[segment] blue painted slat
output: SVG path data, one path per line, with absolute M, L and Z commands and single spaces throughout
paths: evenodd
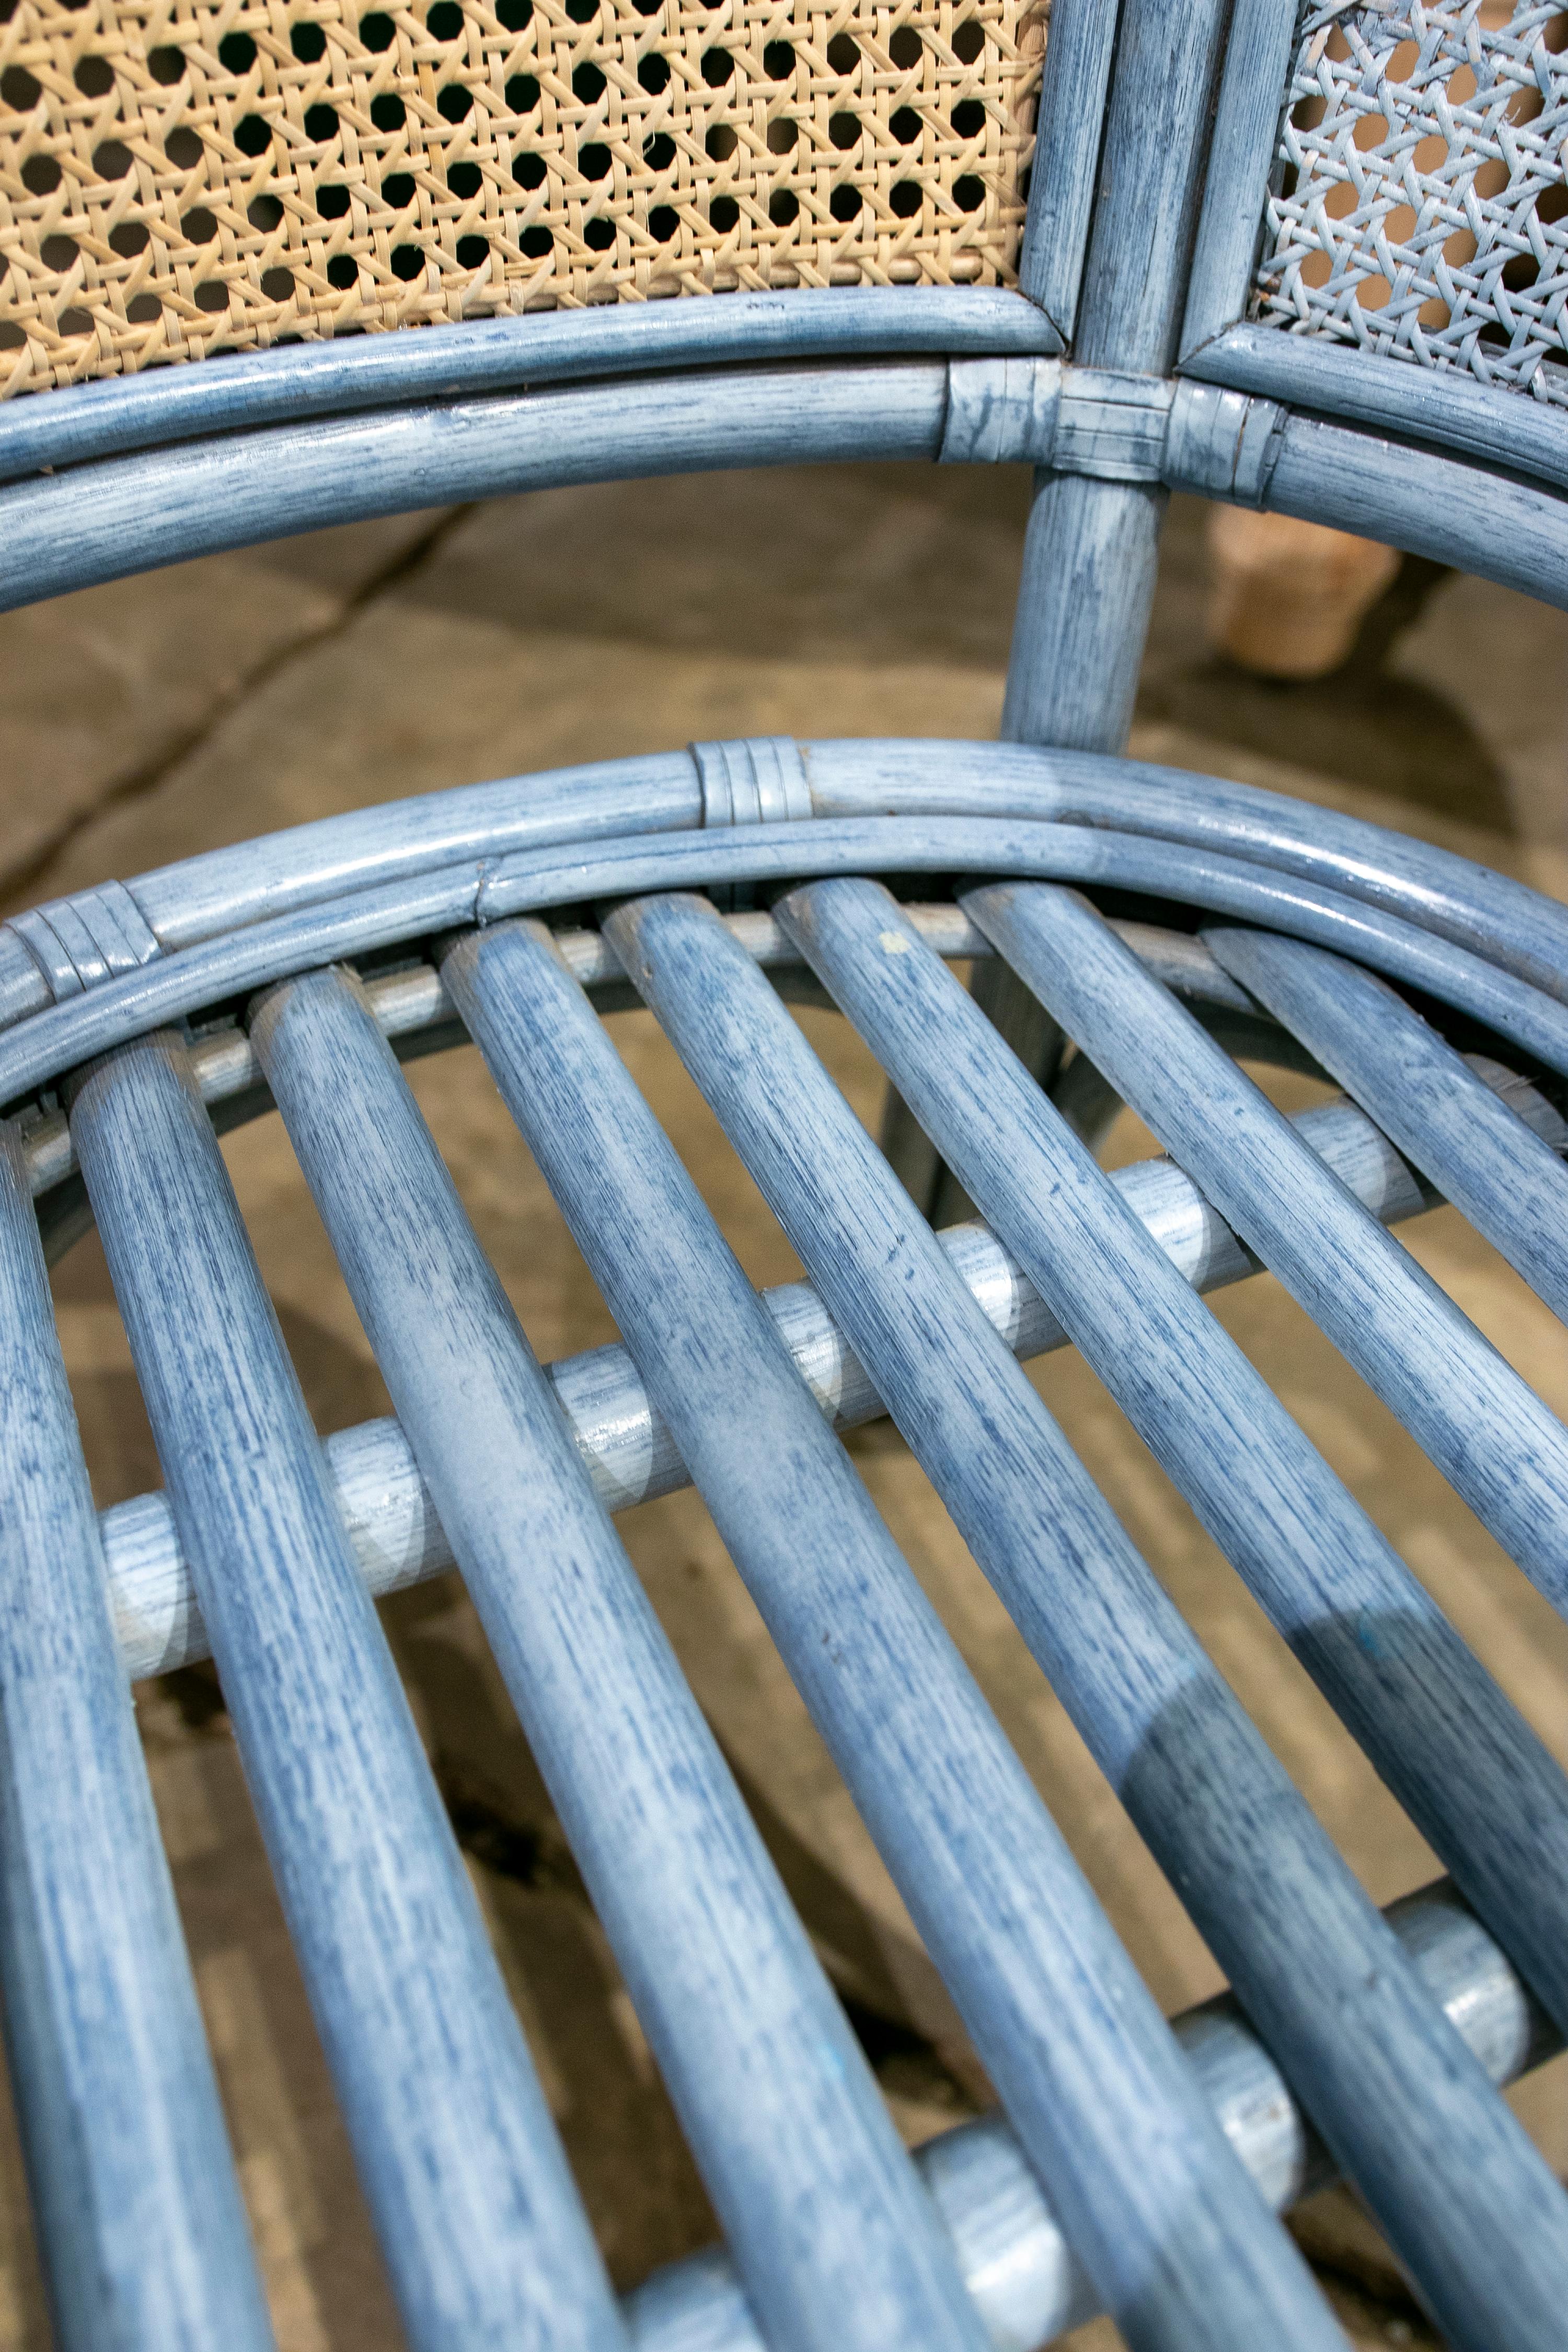
M 946 1507 L 1269 2046 L 1458 2345 L 1539 2345 L 1568 2290 L 1568 2199 L 1431 2003 L 1362 1890 L 1118 1522 L 771 988 L 702 899 L 636 901 L 609 919 L 608 935 L 784 1228 Z M 1249 1570 L 1280 1589 L 1279 1553 L 1305 1545 L 1317 1589 L 1277 1602 L 1300 1630 L 1349 1604 L 1363 1632 L 1370 1611 L 1413 1651 L 1405 1712 L 1428 1769 L 1497 1778 L 1496 1801 L 1467 1828 L 1479 1851 L 1516 1805 L 1554 1808 L 1556 1836 L 1515 1848 L 1515 1867 L 1568 1864 L 1568 1785 L 1282 1412 L 1251 1414 L 1268 1392 L 1220 1332 L 1187 1380 L 1179 1350 L 1208 1318 L 983 1014 L 879 885 L 841 880 L 789 894 L 776 911 L 961 1178 L 984 1177 L 978 1201 L 1022 1253 L 1017 1203 L 1049 1204 L 1045 1248 L 1027 1236 L 1042 1285 L 1079 1240 L 1079 1291 L 1095 1313 L 1123 1240 L 1135 1262 L 1112 1319 L 1116 1392 L 1170 1468 L 1218 1454 L 1182 1483 Z M 1528 2209 L 1542 2264 L 1528 2283 L 1503 2250 Z M 1075 1193 L 1105 1202 L 1111 1234 L 1075 1237 Z M 1361 1579 L 1336 1572 L 1334 1538 L 1358 1547 Z M 1444 1738 L 1443 1700 L 1460 1699 L 1464 1737 Z M 1065 1319 L 1078 1303 L 1059 1276 L 1045 1294 Z M 1359 1697 L 1373 1685 L 1352 1667 L 1344 1679 Z M 1174 1311 L 1162 1329 L 1162 1287 Z
M 946 407 L 946 362 L 921 359 L 689 373 L 374 411 L 226 436 L 86 466 L 0 488 L 0 611 L 168 563 L 324 527 L 440 504 L 556 486 L 746 466 L 938 457 Z
M 1490 466 L 1437 453 L 1338 423 L 1292 415 L 1287 418 L 1265 501 L 1268 509 L 1337 528 L 1489 579 L 1560 607 L 1568 608 L 1568 497 L 1513 479 Z
M 0 480 L 214 433 L 239 431 L 317 415 L 443 398 L 471 397 L 504 388 L 689 366 L 860 354 L 1056 352 L 1061 340 L 1033 303 L 1005 289 L 857 287 L 783 291 L 745 290 L 713 300 L 626 303 L 315 342 L 86 384 L 9 402 L 0 415 Z M 1079 140 L 1098 138 L 1097 109 L 1073 124 Z M 1096 0 L 1077 2 L 1092 21 L 1102 13 Z
M 1184 356 L 1182 373 L 1346 421 L 1534 477 L 1557 490 L 1568 491 L 1568 412 L 1554 404 L 1489 387 L 1453 368 L 1434 369 L 1271 327 L 1239 322 Z
M 337 1433 L 325 1443 L 328 1464 L 369 1590 L 380 1595 L 452 1567 L 451 1549 L 405 1437 L 394 1419 L 381 1419 Z M 613 1512 L 687 1486 L 687 1472 L 625 1348 L 612 1344 L 557 1361 L 546 1372 L 596 1491 Z M 112 1507 L 100 1517 L 113 1611 L 127 1672 L 134 1681 L 207 1655 L 206 1638 L 165 1496 L 154 1492 Z M 1184 1280 L 1205 1294 L 1256 1272 L 1256 1262 L 1188 1177 L 1163 1157 L 1116 1171 L 1110 1181 Z M 840 1430 L 875 1417 L 883 1410 L 875 1389 L 809 1284 L 781 1285 L 763 1294 L 764 1305 L 825 1415 Z M 1302 1138 L 1384 1223 L 1405 1219 L 1430 1205 L 1430 1196 L 1379 1129 L 1342 1098 L 1301 1114 L 1292 1122 Z M 979 1222 L 947 1228 L 938 1238 L 952 1266 L 1012 1350 L 1023 1360 L 1068 1344 L 1067 1335 L 1009 1252 Z M 1494 1064 L 1489 1082 L 1559 1150 L 1568 1150 L 1568 1128 L 1534 1087 Z
M 1232 16 L 1180 341 L 1184 355 L 1244 316 L 1253 280 L 1300 14 L 1299 0 L 1238 0 Z
M 385 1643 L 356 1570 L 309 1416 L 246 1235 L 216 1140 L 175 1039 L 151 1038 L 88 1073 L 73 1107 L 72 1129 L 254 1803 L 413 2351 L 619 2352 L 625 2334 Z
M 1047 315 L 1060 340 L 1071 340 L 1099 169 L 1105 105 L 1119 13 L 1119 0 L 1053 0 L 1036 121 L 1037 146 L 1018 268 L 1021 292 Z
M 1338 957 L 1263 933 L 1219 929 L 1205 935 L 1217 958 L 1298 1036 L 1405 1154 L 1497 1248 L 1562 1318 L 1568 1319 L 1568 1175 L 1554 1152 L 1479 1078 L 1464 1059 L 1384 982 Z
M 592 1270 L 602 1294 L 894 1877 L 1080 2257 L 1134 2347 L 1328 2344 L 1340 2340 L 1288 2247 L 1275 2235 L 1103 1915 L 842 1451 L 822 1423 L 776 1332 L 587 1002 L 539 928 L 508 924 L 453 950 L 444 975 Z
M 0 1129 L 0 1318 L 7 1355 L 0 1392 L 0 1972 L 7 2053 L 54 2326 L 60 2352 L 206 2352 L 218 2342 L 239 2352 L 267 2352 L 271 2337 L 108 1601 L 104 1557 L 58 1339 L 19 1136 Z
M 1231 1223 L 1407 1428 L 1466 1502 L 1563 1614 L 1568 1614 L 1568 1432 L 1415 1261 L 1303 1145 L 1282 1116 L 1181 1005 L 1137 963 L 1091 906 L 1072 892 L 1036 888 L 1008 893 L 1005 945 L 994 911 L 977 902 L 973 909 L 1025 980 Z
M 786 898 L 779 909 L 971 1194 L 1304 1664 L 1561 2020 L 1568 2014 L 1568 1780 L 1179 1274 L 1120 1187 L 1104 1175 L 925 950 L 883 891 L 837 882 Z M 1010 886 L 994 886 L 964 902 L 1010 957 L 1014 952 Z M 878 944 L 893 936 L 906 943 L 896 962 Z
M 1095 2299 L 1003 2117 L 994 2115 L 960 2126 L 924 2144 L 915 2156 L 953 2238 L 970 2285 L 986 2317 L 996 2352 L 1030 2352 L 1095 2315 Z M 1559 2046 L 1495 1945 L 1447 1886 L 1441 1883 L 1394 1904 L 1384 1916 L 1424 1984 L 1495 2082 L 1507 2082 Z M 1185 2013 L 1173 2027 L 1227 2134 L 1270 2202 L 1282 2209 L 1327 2183 L 1328 2169 L 1287 2084 L 1227 1996 Z M 762 2343 L 728 2263 L 712 2249 L 658 2272 L 626 2299 L 626 2308 L 635 2352 L 762 2352 Z
M 574 1445 L 558 1402 L 462 1210 L 455 1187 L 362 992 L 342 974 L 316 973 L 265 999 L 251 1033 L 375 1356 L 700 2166 L 754 2309 L 777 2352 L 883 2352 L 928 2341 L 983 2352 L 986 2338 L 878 2089 Z
M 1552 1067 L 1568 1070 L 1568 1008 L 1466 950 L 1363 903 L 1258 865 L 1090 826 L 917 816 L 832 819 L 657 835 L 593 845 L 583 855 L 563 845 L 359 892 L 169 957 L 40 1013 L 0 1036 L 0 1104 L 13 1102 L 91 1055 L 199 1009 L 325 961 L 472 922 L 645 890 L 837 873 L 1008 873 L 1113 885 L 1276 927 L 1340 950 L 1467 1011 Z

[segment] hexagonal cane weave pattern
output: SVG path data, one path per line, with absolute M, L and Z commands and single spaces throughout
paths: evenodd
M 0 0 L 0 385 L 12 392 L 278 341 L 567 305 L 755 288 L 849 284 L 1011 282 L 1020 235 L 1047 0 L 435 0 L 366 9 L 351 1 Z
M 1383 5 L 1307 8 L 1281 135 L 1279 190 L 1271 199 L 1254 313 L 1266 321 L 1432 367 L 1458 367 L 1485 381 L 1568 406 L 1568 18 L 1559 0 L 1383 1 Z

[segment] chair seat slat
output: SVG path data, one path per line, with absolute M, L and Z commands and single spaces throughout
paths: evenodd
M 341 973 L 321 972 L 274 992 L 253 1020 L 252 1035 L 383 1373 L 686 2128 L 770 2344 L 804 2352 L 866 2352 L 927 2340 L 983 2352 L 984 2333 L 878 2090 L 584 1464 L 363 992 Z
M 625 2342 L 616 2310 L 380 1627 L 358 1576 L 300 1391 L 245 1233 L 217 1145 L 177 1041 L 161 1034 L 92 1069 L 73 1103 L 72 1128 L 249 1787 L 413 2352 L 446 2352 L 457 2343 L 561 2352 L 616 2352 Z

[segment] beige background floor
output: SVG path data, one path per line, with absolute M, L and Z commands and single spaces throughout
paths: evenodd
M 992 735 L 998 719 L 1026 485 L 1022 476 L 890 467 L 590 489 L 328 534 L 101 590 L 0 622 L 0 891 L 12 905 L 329 812 L 477 778 L 706 737 L 760 732 Z M 1134 748 L 1405 824 L 1568 895 L 1568 623 L 1503 592 L 1410 566 L 1331 687 L 1279 688 L 1229 673 L 1205 652 L 1202 509 L 1178 500 L 1170 528 Z M 537 1776 L 459 1587 L 446 1578 L 385 1611 L 427 1743 L 614 2275 L 624 2284 L 712 2235 L 710 2215 Z M 364 2352 L 399 2340 L 212 1676 L 195 1669 L 138 1694 L 150 1762 L 284 2352 Z M 984 2089 L 960 2029 L 700 1503 L 685 1495 L 627 1514 L 625 1536 L 913 2140 L 967 2112 Z M 1264 1276 L 1216 1302 L 1222 1318 L 1565 1762 L 1568 1634 L 1300 1312 Z M 1380 1903 L 1434 1875 L 1433 1861 L 1089 1373 L 1064 1355 L 1037 1369 L 1039 1385 L 1131 1531 Z M 882 1425 L 849 1441 L 879 1506 L 974 1667 L 1162 2003 L 1173 2012 L 1217 1988 L 1215 1969 L 900 1443 Z M 471 1052 L 417 1066 L 412 1080 L 538 1352 L 547 1360 L 614 1336 L 580 1260 Z M 312 1410 L 323 1433 L 386 1410 L 384 1391 L 276 1119 L 225 1146 Z M 60 1324 L 100 1503 L 160 1483 L 101 1255 L 89 1239 L 58 1271 Z M 646 1015 L 626 1014 L 614 1032 L 758 1283 L 799 1272 L 786 1244 Z M 1559 1326 L 1447 1210 L 1405 1231 L 1410 1245 L 1560 1412 L 1568 1412 L 1568 1360 Z M 1301 2230 L 1362 2342 L 1431 2342 L 1371 2232 L 1337 2193 L 1304 2216 Z M 14 2143 L 0 2138 L 0 2352 L 47 2342 Z M 806 1028 L 859 1112 L 875 1125 L 881 1085 L 843 1024 L 806 1013 Z M 1553 2067 L 1516 2096 L 1555 2163 L 1568 2172 L 1568 2083 Z M 1124 1117 L 1107 1156 L 1141 1157 L 1152 1141 Z

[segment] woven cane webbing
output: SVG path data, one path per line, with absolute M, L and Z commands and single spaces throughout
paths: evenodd
M 1254 315 L 1295 331 L 1325 335 L 1426 366 L 1461 368 L 1486 381 L 1568 406 L 1568 17 L 1560 0 L 1383 0 L 1383 5 L 1307 8 L 1281 139 L 1279 193 L 1271 198 Z
M 279 341 L 624 299 L 766 287 L 1011 282 L 1018 242 L 1047 0 L 0 0 L 0 388 L 13 393 Z

